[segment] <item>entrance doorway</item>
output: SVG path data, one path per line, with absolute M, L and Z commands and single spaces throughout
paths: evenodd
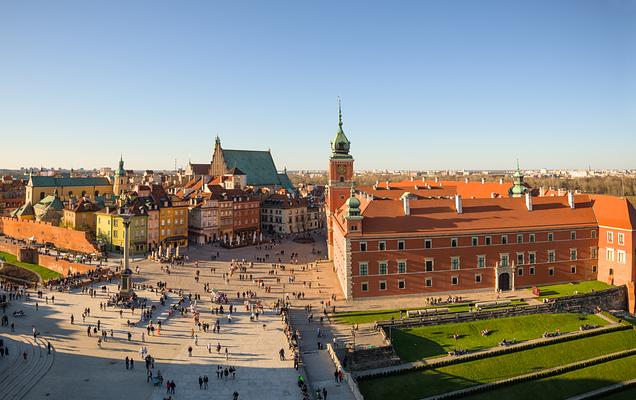
M 505 291 L 510 290 L 510 277 L 509 273 L 501 273 L 499 276 L 499 284 L 498 286 L 500 290 Z

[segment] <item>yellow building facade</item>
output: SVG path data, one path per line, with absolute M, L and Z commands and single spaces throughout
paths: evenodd
M 113 194 L 113 188 L 110 181 L 104 177 L 83 178 L 85 177 L 62 178 L 45 176 L 31 176 L 26 186 L 25 203 L 36 204 L 47 196 L 52 195 L 56 192 L 60 200 L 64 202 L 74 199 L 79 199 L 83 197 L 93 200 L 98 196 L 107 196 Z
M 96 213 L 96 237 L 99 243 L 105 246 L 106 250 L 114 252 L 123 252 L 125 236 L 124 235 L 124 226 L 122 214 L 116 209 L 107 208 Z M 147 214 L 142 211 L 132 215 L 129 231 L 130 237 L 130 245 L 129 249 L 131 253 L 143 253 L 147 251 Z

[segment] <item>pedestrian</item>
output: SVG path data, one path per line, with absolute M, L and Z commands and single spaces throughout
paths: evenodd
M 132 357 L 130 359 L 130 370 L 133 370 L 134 368 L 134 361 Z
M 126 356 L 125 361 L 125 365 L 127 370 L 129 369 L 130 361 L 128 356 Z
M 203 378 L 204 389 L 208 389 L 208 376 L 206 375 L 204 375 Z
M 199 387 L 201 391 L 203 387 L 203 380 L 202 376 L 199 376 L 198 379 Z
M 74 324 L 74 317 L 72 313 L 70 318 L 71 324 Z
M 189 346 L 188 349 L 189 356 L 192 356 L 192 352 L 193 350 L 192 346 Z
M 225 347 L 225 357 L 227 362 L 229 359 L 229 354 L 228 349 L 229 348 Z

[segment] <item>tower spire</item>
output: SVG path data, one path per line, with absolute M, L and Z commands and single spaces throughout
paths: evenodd
M 342 124 L 343 126 L 342 119 L 341 104 L 341 100 L 339 96 L 338 97 L 338 124 L 340 128 L 341 130 L 342 128 Z

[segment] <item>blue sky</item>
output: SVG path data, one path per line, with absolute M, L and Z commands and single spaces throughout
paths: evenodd
M 513 168 L 517 156 L 526 168 L 636 168 L 636 1 L 607 0 L 515 1 L 253 1 L 132 1 L 5 1 L 0 2 L 0 129 L 2 153 L 0 168 L 31 166 L 92 167 L 115 166 L 122 152 L 128 168 L 171 168 L 177 162 L 209 162 L 216 133 L 226 148 L 271 149 L 279 169 L 325 169 L 331 140 L 337 127 L 337 95 L 342 96 L 344 124 L 358 168 L 418 169 L 471 168 Z

